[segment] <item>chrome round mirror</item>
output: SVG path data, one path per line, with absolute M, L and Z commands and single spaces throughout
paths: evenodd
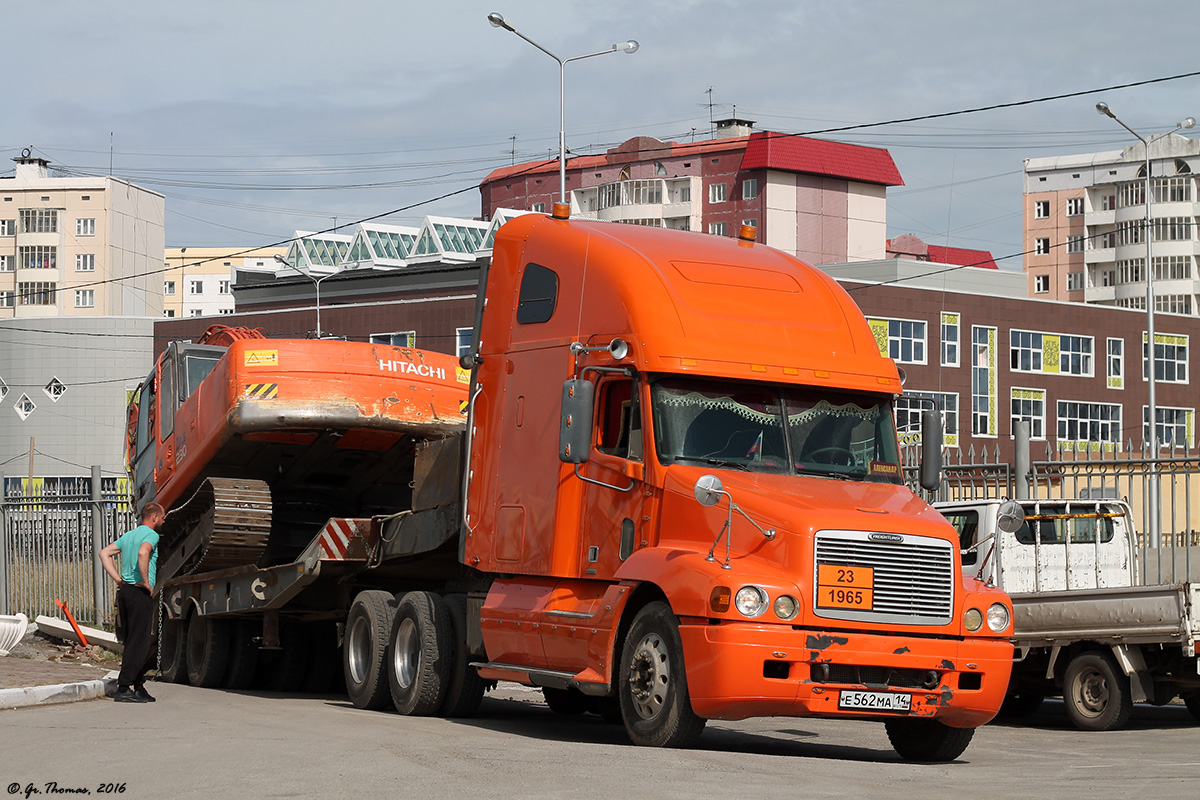
M 1014 533 L 1021 528 L 1025 521 L 1025 509 L 1020 503 L 1014 500 L 1007 500 L 999 506 L 997 518 L 997 525 L 1000 530 L 1006 533 Z
M 702 506 L 709 507 L 716 505 L 723 493 L 723 484 L 719 478 L 712 474 L 706 474 L 698 478 L 694 487 L 694 494 L 696 499 Z

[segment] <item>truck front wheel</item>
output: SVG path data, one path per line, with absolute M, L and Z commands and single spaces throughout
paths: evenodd
M 924 762 L 948 762 L 958 758 L 967 748 L 974 734 L 974 728 L 952 728 L 935 719 L 917 718 L 898 718 L 885 723 L 887 735 L 895 751 L 906 760 Z
M 386 658 L 397 601 L 390 593 L 377 590 L 359 592 L 352 603 L 345 626 L 343 654 L 344 679 L 349 698 L 355 707 L 365 709 L 382 709 L 390 699 L 387 676 Z
M 1132 701 L 1128 679 L 1119 668 L 1113 656 L 1103 651 L 1090 651 L 1078 655 L 1070 661 L 1066 669 L 1063 698 L 1068 716 L 1078 729 L 1088 731 L 1103 731 L 1120 729 L 1127 723 L 1132 711 Z
M 617 691 L 622 715 L 628 735 L 635 744 L 656 747 L 689 747 L 697 741 L 707 721 L 696 715 L 690 704 L 677 618 L 665 602 L 659 601 L 648 604 L 637 613 L 626 637 L 622 651 Z

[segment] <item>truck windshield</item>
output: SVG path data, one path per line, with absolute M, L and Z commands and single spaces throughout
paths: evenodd
M 817 475 L 841 478 L 900 483 L 902 478 L 890 398 L 878 395 L 841 393 L 819 388 L 671 376 L 660 378 L 651 384 L 656 452 L 661 463 L 699 463 L 758 472 Z

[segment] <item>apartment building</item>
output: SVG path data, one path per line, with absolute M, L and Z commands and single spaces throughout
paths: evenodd
M 237 269 L 261 269 L 272 270 L 277 267 L 274 256 L 284 254 L 288 248 L 280 247 L 257 248 L 235 247 L 183 247 L 166 249 L 164 261 L 165 271 L 162 276 L 163 296 L 163 316 L 169 318 L 226 315 L 234 313 L 233 283 Z
M 1026 160 L 1024 170 L 1024 233 L 1025 268 L 1030 296 L 1145 310 L 1147 293 L 1146 234 L 1146 149 L 1140 142 L 1122 150 Z M 1200 253 L 1196 222 L 1200 207 L 1196 176 L 1200 171 L 1200 141 L 1171 133 L 1151 142 L 1149 155 L 1151 172 L 1150 204 L 1152 224 L 1149 229 L 1156 311 L 1197 315 L 1197 296 L 1200 291 L 1197 257 Z
M 52 175 L 48 160 L 32 157 L 28 149 L 15 161 L 15 175 L 0 179 L 0 319 L 54 316 L 162 316 L 162 285 L 157 273 L 162 264 L 164 237 L 164 196 L 115 177 L 64 177 Z
M 566 179 L 573 217 L 691 230 L 734 237 L 744 223 L 758 228 L 758 240 L 815 264 L 885 258 L 886 250 L 886 188 L 904 183 L 887 150 L 752 129 L 753 121 L 730 119 L 716 122 L 716 139 L 689 143 L 665 142 L 648 136 L 635 137 L 602 155 L 573 157 L 568 161 Z M 545 212 L 559 199 L 558 161 L 522 163 L 493 171 L 481 184 L 482 212 L 487 220 L 502 207 Z

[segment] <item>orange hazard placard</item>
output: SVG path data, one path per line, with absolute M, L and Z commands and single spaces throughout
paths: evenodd
M 873 569 L 866 567 L 855 567 L 835 565 L 818 565 L 818 580 L 817 603 L 818 607 L 870 610 L 873 604 Z

